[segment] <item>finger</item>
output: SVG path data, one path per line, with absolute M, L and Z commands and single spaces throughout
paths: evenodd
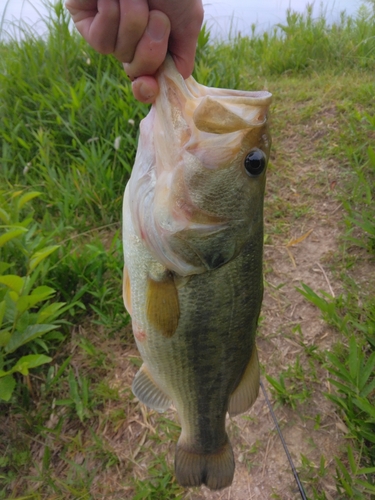
M 133 80 L 138 77 L 155 74 L 157 70 L 161 65 L 165 59 L 168 47 L 168 41 L 170 30 L 170 23 L 168 17 L 160 11 L 153 10 L 149 14 L 149 21 L 147 27 L 143 36 L 139 42 L 135 51 L 134 58 L 130 64 L 124 64 L 124 68 L 130 79 Z
M 202 25 L 204 12 L 201 4 L 197 4 L 195 10 L 194 14 L 191 15 L 191 21 L 188 25 L 182 26 L 177 26 L 175 30 L 172 30 L 169 42 L 169 50 L 175 62 L 177 68 L 184 78 L 188 78 L 192 73 L 194 66 L 197 40 Z
M 173 58 L 177 68 L 179 72 L 180 72 L 184 79 L 188 78 L 192 74 L 194 67 L 195 58 L 196 50 L 196 38 L 192 34 L 186 36 L 186 39 L 184 38 L 171 37 L 169 45 L 169 50 Z
M 137 45 L 142 37 L 148 24 L 149 16 L 149 9 L 147 0 L 120 0 L 120 22 L 118 30 L 118 35 L 114 54 L 120 61 L 129 63 L 133 60 Z
M 177 68 L 185 79 L 189 77 L 193 71 L 196 48 L 196 44 L 203 20 L 204 13 L 202 4 L 202 0 L 180 0 L 176 1 L 166 0 L 149 0 L 150 10 L 156 9 L 165 13 L 171 21 L 171 33 L 169 43 L 169 51 L 172 55 L 175 61 Z
M 132 84 L 132 88 L 133 92 L 135 98 L 140 101 L 146 103 L 153 103 L 155 100 L 159 92 L 159 87 L 157 81 L 154 77 L 150 76 L 145 76 L 137 78 Z
M 75 0 L 71 0 L 66 3 L 67 8 L 71 14 L 77 29 L 89 44 L 96 50 L 101 53 L 107 54 L 111 53 L 115 50 L 120 17 L 120 8 L 117 0 Z
M 87 17 L 87 13 L 94 15 L 98 12 L 97 5 L 97 0 L 68 0 L 65 2 L 65 6 L 70 13 L 74 21 L 79 18 Z

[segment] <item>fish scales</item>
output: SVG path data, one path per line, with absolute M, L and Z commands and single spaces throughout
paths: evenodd
M 272 96 L 266 92 L 246 92 L 211 89 L 200 85 L 191 78 L 184 82 L 169 57 L 159 73 L 160 94 L 148 117 L 142 122 L 139 145 L 133 173 L 125 191 L 123 216 L 124 222 L 124 303 L 132 317 L 133 331 L 144 364 L 133 381 L 133 392 L 144 403 L 158 411 L 164 411 L 173 403 L 178 413 L 181 425 L 181 434 L 176 448 L 175 469 L 177 479 L 182 486 L 198 486 L 203 483 L 212 489 L 220 489 L 231 484 L 234 472 L 233 454 L 225 428 L 226 413 L 233 415 L 247 410 L 257 397 L 259 385 L 259 370 L 255 342 L 255 335 L 263 294 L 262 261 L 263 233 L 263 202 L 265 182 L 265 170 L 270 148 L 267 120 L 267 110 Z

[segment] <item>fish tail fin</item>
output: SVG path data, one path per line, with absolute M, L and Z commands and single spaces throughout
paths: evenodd
M 194 452 L 187 449 L 181 444 L 177 444 L 175 460 L 175 472 L 178 483 L 182 486 L 188 487 L 200 486 L 202 483 L 212 490 L 218 490 L 230 486 L 233 480 L 235 465 L 232 448 L 228 438 L 227 441 L 221 449 L 215 453 L 206 454 Z

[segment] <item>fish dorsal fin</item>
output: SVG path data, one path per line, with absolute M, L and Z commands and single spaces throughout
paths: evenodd
M 173 336 L 177 328 L 180 314 L 178 294 L 172 273 L 168 272 L 161 280 L 155 280 L 150 277 L 148 279 L 147 287 L 146 310 L 147 319 L 152 326 L 163 336 L 169 338 Z
M 144 363 L 137 373 L 133 381 L 132 388 L 134 395 L 143 403 L 149 407 L 159 412 L 163 412 L 168 409 L 172 402 L 168 396 L 157 386 Z
M 264 124 L 267 110 L 265 106 L 257 105 L 250 105 L 244 106 L 243 102 L 236 103 L 236 98 L 230 97 L 217 97 L 205 96 L 194 112 L 193 116 L 193 120 L 197 128 L 202 131 L 217 134 L 226 134 L 239 131 L 251 127 L 258 127 Z
M 256 400 L 259 392 L 260 374 L 258 356 L 256 346 L 254 345 L 250 359 L 238 386 L 232 394 L 230 398 L 228 412 L 230 416 L 234 416 L 248 410 Z

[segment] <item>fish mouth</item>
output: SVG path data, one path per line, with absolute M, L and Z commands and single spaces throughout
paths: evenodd
M 172 58 L 169 54 L 158 73 L 158 80 L 161 91 L 167 94 L 165 102 L 169 102 L 171 108 L 178 109 L 181 114 L 179 119 L 183 117 L 188 127 L 194 126 L 198 131 L 216 134 L 226 134 L 240 130 L 262 126 L 266 122 L 268 109 L 272 101 L 272 94 L 267 91 L 247 91 L 207 87 L 197 83 L 193 77 L 184 80 L 176 69 Z

